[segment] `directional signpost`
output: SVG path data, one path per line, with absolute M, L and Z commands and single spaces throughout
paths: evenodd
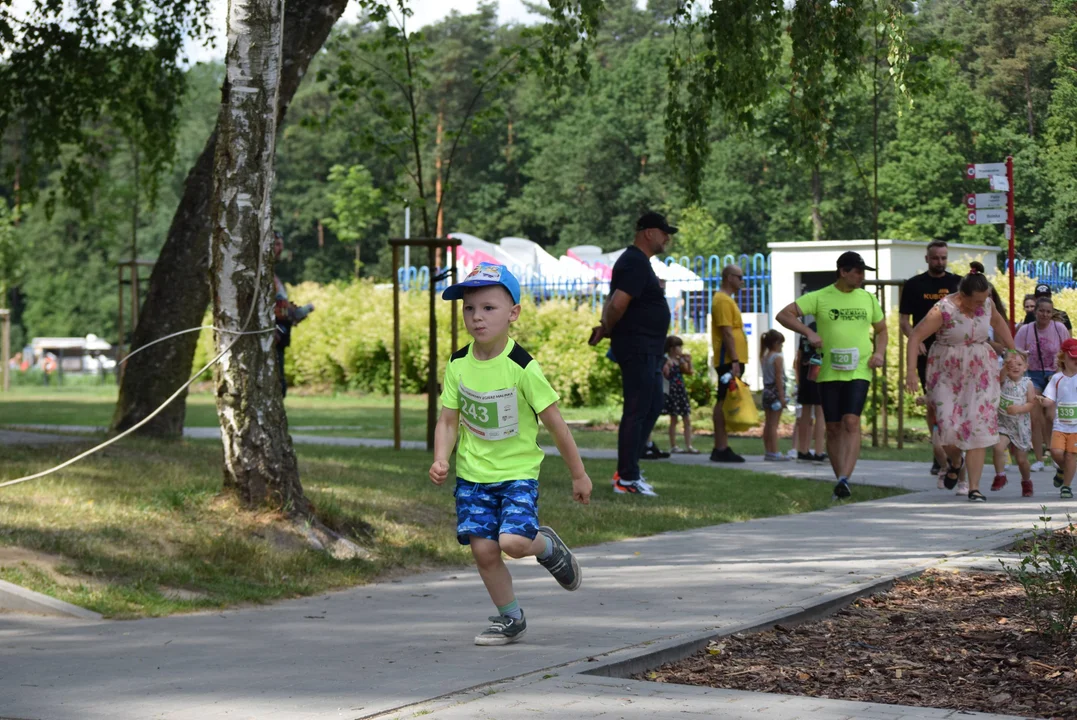
M 966 178 L 970 180 L 989 180 L 991 193 L 971 193 L 966 195 L 964 208 L 968 225 L 1004 224 L 1005 236 L 1008 242 L 1009 292 L 1010 327 L 1012 333 L 1014 329 L 1015 298 L 1014 293 L 1014 210 L 1013 187 L 1013 159 L 1011 155 L 1002 163 L 990 163 L 968 164 L 966 168 Z

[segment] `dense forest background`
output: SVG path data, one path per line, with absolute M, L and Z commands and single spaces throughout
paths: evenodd
M 422 40 L 422 129 L 411 158 L 401 159 L 377 141 L 401 129 L 379 88 L 346 82 L 355 66 L 379 67 L 376 24 L 339 25 L 304 81 L 280 131 L 274 212 L 289 251 L 277 272 L 287 283 L 388 277 L 387 237 L 403 235 L 404 203 L 417 201 L 406 170 L 417 154 L 423 161 L 423 180 L 444 191 L 443 232 L 467 232 L 492 241 L 504 236 L 528 237 L 558 252 L 577 244 L 597 244 L 608 250 L 627 244 L 635 218 L 645 208 L 660 208 L 683 228 L 673 254 L 765 252 L 768 241 L 871 238 L 874 172 L 877 166 L 880 238 L 1002 244 L 1001 226 L 968 226 L 962 208 L 963 194 L 987 189 L 964 179 L 965 162 L 995 162 L 1014 155 L 1019 257 L 1077 261 L 1077 85 L 1057 68 L 1077 65 L 1077 2 L 1073 0 L 929 0 L 909 4 L 907 92 L 899 92 L 890 78 L 885 49 L 874 51 L 877 27 L 865 27 L 864 73 L 845 93 L 831 99 L 818 162 L 803 160 L 782 77 L 750 122 L 733 124 L 716 111 L 699 200 L 693 202 L 676 170 L 666 163 L 667 55 L 673 39 L 668 22 L 674 0 L 650 0 L 645 10 L 624 0 L 614 2 L 592 50 L 590 77 L 556 91 L 521 64 L 479 91 L 491 66 L 526 40 L 519 27 L 499 25 L 495 3 L 425 28 Z M 0 218 L 0 261 L 5 241 L 21 248 L 21 263 L 6 291 L 14 314 L 14 347 L 34 336 L 96 334 L 116 342 L 117 263 L 133 256 L 155 259 L 177 204 L 186 174 L 214 126 L 220 98 L 222 65 L 191 66 L 172 170 L 149 176 L 120 127 L 104 123 L 93 129 L 104 152 L 95 189 L 73 197 L 60 186 L 64 156 L 41 181 L 31 205 L 23 197 L 18 224 L 12 221 L 18 193 L 19 133 L 3 137 Z M 413 212 L 411 234 L 422 233 Z

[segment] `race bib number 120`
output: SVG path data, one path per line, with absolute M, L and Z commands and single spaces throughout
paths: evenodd
M 517 436 L 519 431 L 519 422 L 517 392 L 516 388 L 484 392 L 474 391 L 461 384 L 459 388 L 460 396 L 460 419 L 465 428 L 475 436 L 487 440 L 499 440 Z
M 831 369 L 841 371 L 848 371 L 857 370 L 859 363 L 859 348 L 834 348 L 830 350 Z

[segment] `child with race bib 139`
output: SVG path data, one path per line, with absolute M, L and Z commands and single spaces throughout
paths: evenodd
M 571 474 L 573 499 L 587 505 L 593 488 L 570 432 L 558 410 L 558 396 L 544 376 L 537 362 L 508 336 L 509 326 L 520 317 L 520 285 L 504 265 L 480 263 L 464 280 L 444 290 L 443 299 L 463 299 L 463 321 L 474 342 L 452 354 L 445 371 L 441 398 L 443 407 L 435 432 L 434 461 L 429 472 L 432 482 L 441 486 L 449 476 L 449 460 L 458 439 L 455 490 L 458 542 L 469 545 L 484 584 L 498 612 L 475 640 L 476 645 L 505 645 L 522 639 L 526 631 L 525 615 L 515 596 L 511 576 L 501 554 L 515 558 L 534 556 L 565 590 L 577 590 L 583 578 L 576 558 L 552 528 L 538 525 L 538 476 L 544 452 L 537 443 L 538 419 L 547 427 Z
M 1072 484 L 1077 466 L 1077 339 L 1070 338 L 1062 342 L 1058 357 L 1058 371 L 1049 380 L 1040 399 L 1044 407 L 1055 407 L 1055 417 L 1050 446 L 1051 455 L 1058 467 L 1053 483 L 1055 487 L 1061 488 L 1060 495 L 1061 499 L 1073 499 Z

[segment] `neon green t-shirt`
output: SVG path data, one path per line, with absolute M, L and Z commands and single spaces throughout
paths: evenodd
M 817 331 L 823 341 L 822 350 L 823 362 L 817 382 L 857 380 L 872 380 L 868 362 L 873 351 L 873 339 L 872 326 L 883 319 L 883 313 L 876 297 L 861 288 L 845 293 L 832 284 L 822 289 L 803 295 L 795 302 L 803 315 L 813 315 L 817 324 Z
M 460 421 L 456 468 L 458 477 L 475 483 L 493 483 L 511 480 L 538 479 L 544 453 L 537 443 L 538 414 L 560 399 L 544 376 L 538 363 L 510 338 L 505 349 L 498 357 L 484 361 L 474 358 L 470 344 L 453 354 L 446 368 L 441 399 L 443 407 L 460 411 Z

